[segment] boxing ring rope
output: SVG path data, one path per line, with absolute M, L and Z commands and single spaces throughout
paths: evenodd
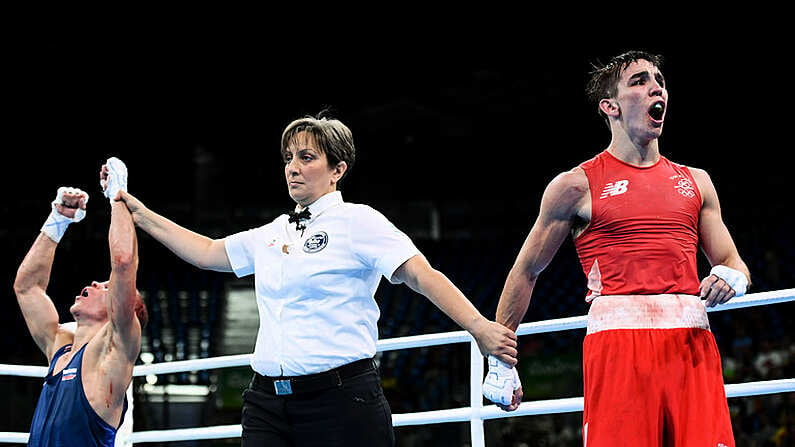
M 583 411 L 583 397 L 523 402 L 514 412 L 506 412 L 493 405 L 483 406 L 482 383 L 484 372 L 484 359 L 471 335 L 465 331 L 456 331 L 379 340 L 377 347 L 378 352 L 470 342 L 470 407 L 401 414 L 393 414 L 393 425 L 397 427 L 453 422 L 470 422 L 472 447 L 485 447 L 483 420 L 522 416 Z M 132 432 L 125 436 L 120 429 L 116 445 L 158 442 L 230 438 L 241 437 L 242 431 L 240 424 L 206 427 Z M 242 354 L 203 359 L 134 366 L 133 377 L 233 367 L 248 366 L 251 354 Z M 706 310 L 713 312 L 795 301 L 795 288 L 750 294 Z M 789 392 L 795 391 L 795 378 L 724 385 L 728 398 Z M 586 328 L 587 315 L 520 324 L 516 335 L 534 334 Z M 44 378 L 47 371 L 46 367 L 0 364 L 0 375 Z M 0 432 L 0 443 L 27 443 L 28 433 Z

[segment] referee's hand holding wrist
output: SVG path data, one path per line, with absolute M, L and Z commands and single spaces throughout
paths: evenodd
M 476 340 L 480 350 L 485 357 L 491 355 L 511 366 L 517 364 L 517 337 L 514 331 L 497 322 L 491 321 L 485 318 L 478 319 L 469 331 Z

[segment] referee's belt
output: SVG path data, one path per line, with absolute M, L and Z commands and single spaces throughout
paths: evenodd
M 375 362 L 371 357 L 352 362 L 324 372 L 299 376 L 280 376 L 276 377 L 264 376 L 255 372 L 252 384 L 253 389 L 274 395 L 288 395 L 309 393 L 342 386 L 344 381 L 351 378 L 376 369 Z

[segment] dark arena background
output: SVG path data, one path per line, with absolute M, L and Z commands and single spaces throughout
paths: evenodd
M 224 32 L 207 25 L 157 36 L 147 31 L 101 36 L 90 33 L 22 33 L 4 44 L 2 212 L 2 283 L 6 309 L 0 315 L 0 364 L 47 365 L 25 328 L 12 288 L 16 270 L 47 215 L 58 186 L 77 186 L 91 194 L 86 220 L 70 227 L 57 252 L 49 291 L 65 321 L 74 296 L 92 280 L 105 280 L 109 271 L 107 241 L 108 205 L 98 186 L 98 169 L 109 156 L 119 156 L 130 169 L 129 189 L 147 205 L 184 226 L 214 238 L 262 225 L 294 206 L 285 189 L 279 143 L 282 129 L 293 119 L 327 109 L 351 128 L 357 148 L 356 163 L 340 186 L 345 200 L 374 206 L 411 237 L 433 265 L 447 275 L 492 320 L 506 274 L 536 216 L 544 187 L 556 175 L 595 155 L 609 144 L 609 131 L 584 94 L 590 64 L 632 48 L 663 54 L 670 104 L 661 143 L 661 154 L 677 162 L 707 170 L 717 188 L 725 221 L 754 278 L 753 293 L 795 287 L 792 180 L 792 74 L 778 36 L 708 33 L 675 43 L 628 34 L 600 40 L 598 30 L 574 41 L 554 32 L 529 36 L 516 32 L 440 32 L 426 39 L 412 35 L 412 24 L 388 38 L 373 37 L 373 24 L 345 39 L 303 28 L 297 18 L 290 33 L 260 32 L 248 27 Z M 151 323 L 144 334 L 141 363 L 250 353 L 256 336 L 256 309 L 245 293 L 254 281 L 192 268 L 140 231 L 139 286 L 149 305 Z M 242 367 L 134 378 L 134 431 L 238 424 L 242 393 L 252 370 Z M 787 303 L 714 313 L 709 317 L 723 357 L 726 384 L 794 377 L 795 373 L 795 311 Z M 469 406 L 469 344 L 387 351 L 380 358 L 385 393 L 395 414 Z M 582 396 L 581 347 L 584 329 L 520 337 L 520 367 L 526 401 Z M 795 392 L 729 399 L 738 446 L 794 446 Z M 586 314 L 585 281 L 569 239 L 539 280 L 525 323 Z M 488 446 L 581 446 L 581 412 L 487 420 L 484 424 Z M 376 297 L 382 310 L 379 329 L 381 339 L 459 330 L 444 314 L 408 288 L 382 281 Z M 40 379 L 0 376 L 0 432 L 27 432 L 40 386 Z M 397 446 L 467 446 L 470 442 L 468 422 L 396 427 Z M 235 438 L 156 444 L 205 447 L 239 445 Z M 701 275 L 710 271 L 702 254 Z

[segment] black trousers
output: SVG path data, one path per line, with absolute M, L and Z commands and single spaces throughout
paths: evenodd
M 393 447 L 395 442 L 391 411 L 382 390 L 379 372 L 370 358 L 369 367 L 361 368 L 362 361 L 356 362 L 359 367 L 354 371 L 348 368 L 348 374 L 339 374 L 332 370 L 330 379 L 329 373 L 298 377 L 289 388 L 292 393 L 279 395 L 275 383 L 281 378 L 270 378 L 255 374 L 249 386 L 243 393 L 242 426 L 241 446 L 246 447 Z M 279 386 L 283 393 L 286 387 Z

